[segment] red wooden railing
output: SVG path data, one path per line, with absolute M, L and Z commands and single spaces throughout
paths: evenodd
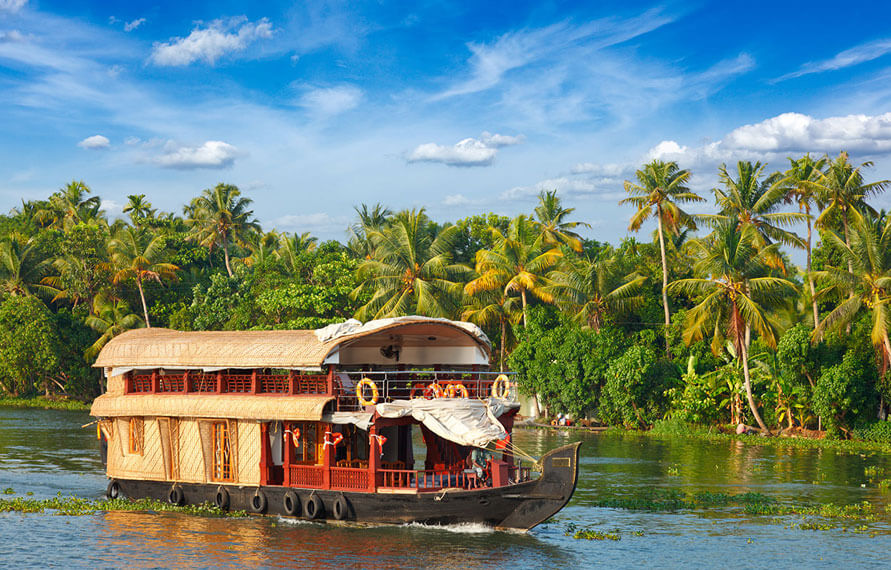
M 378 487 L 387 488 L 415 489 L 419 491 L 433 491 L 445 488 L 474 488 L 480 485 L 476 473 L 460 471 L 410 470 L 378 470 Z
M 312 488 L 324 488 L 325 484 L 325 468 L 322 466 L 308 465 L 290 465 L 290 484 L 295 487 Z
M 127 393 L 148 393 L 152 392 L 152 375 L 130 375 L 127 382 Z
M 339 490 L 351 490 L 364 491 L 368 490 L 369 484 L 369 473 L 368 469 L 351 468 L 334 467 L 330 469 L 331 477 L 331 488 Z
M 188 371 L 182 375 L 164 374 L 127 374 L 125 388 L 127 394 L 164 393 L 205 393 L 291 395 L 323 395 L 329 393 L 328 375 L 268 374 L 253 374 L 206 373 L 194 371 Z

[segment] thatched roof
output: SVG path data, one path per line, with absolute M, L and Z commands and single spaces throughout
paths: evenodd
M 324 406 L 334 398 L 328 396 L 289 396 L 276 397 L 234 394 L 192 394 L 188 395 L 176 394 L 154 394 L 114 396 L 107 394 L 94 399 L 91 409 L 91 415 L 97 417 L 137 417 L 141 416 L 156 417 L 220 418 L 235 419 L 311 421 L 321 421 Z
M 317 368 L 323 365 L 330 354 L 343 347 L 373 343 L 397 334 L 404 345 L 435 345 L 429 339 L 436 339 L 435 346 L 475 346 L 488 358 L 490 346 L 485 334 L 472 324 L 420 317 L 403 317 L 369 322 L 359 327 L 345 323 L 336 334 L 329 334 L 331 330 L 221 331 L 185 332 L 159 328 L 137 329 L 126 332 L 111 340 L 101 351 L 93 366 L 107 368 L 259 368 Z

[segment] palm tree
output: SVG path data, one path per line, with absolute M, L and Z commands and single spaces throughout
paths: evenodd
M 146 194 L 138 194 L 134 195 L 128 195 L 128 203 L 122 209 L 123 213 L 129 213 L 132 224 L 138 227 L 143 220 L 153 218 L 157 210 L 151 207 L 151 203 L 146 200 Z
M 564 220 L 576 209 L 572 208 L 563 208 L 555 190 L 550 192 L 542 191 L 539 195 L 539 204 L 535 209 L 536 223 L 544 239 L 545 243 L 555 245 L 562 243 L 577 252 L 582 252 L 582 244 L 581 237 L 571 230 L 579 226 L 590 227 L 586 222 L 569 222 Z
M 762 430 L 769 431 L 758 411 L 752 394 L 748 350 L 751 331 L 755 331 L 771 347 L 776 347 L 776 336 L 767 316 L 768 310 L 782 302 L 785 294 L 795 291 L 795 285 L 788 280 L 770 275 L 770 262 L 780 244 L 758 247 L 760 237 L 755 226 L 738 224 L 736 220 L 726 220 L 717 224 L 712 234 L 696 242 L 700 257 L 693 270 L 702 277 L 677 280 L 667 287 L 674 292 L 703 297 L 700 303 L 688 311 L 683 338 L 687 344 L 703 339 L 707 334 L 712 336 L 711 350 L 717 355 L 724 349 L 724 340 L 729 339 L 736 357 L 742 365 L 745 389 L 750 410 Z
M 373 247 L 373 258 L 368 259 L 359 266 L 357 275 L 361 284 L 350 294 L 354 299 L 369 293 L 372 298 L 356 312 L 356 317 L 362 320 L 415 314 L 451 318 L 456 315 L 459 307 L 461 286 L 456 281 L 469 270 L 464 266 L 452 263 L 451 251 L 458 232 L 457 226 L 448 226 L 434 236 L 431 232 L 425 210 L 402 211 L 385 229 L 369 231 L 368 237 Z
M 814 282 L 812 272 L 812 224 L 811 207 L 815 204 L 819 206 L 814 184 L 822 175 L 827 161 L 826 157 L 815 160 L 808 154 L 799 159 L 789 159 L 790 167 L 776 185 L 784 189 L 786 196 L 786 200 L 797 203 L 800 211 L 806 217 L 807 235 L 805 243 L 806 249 L 806 272 L 812 304 L 814 328 L 819 322 L 819 313 Z
M 192 226 L 194 239 L 209 250 L 216 246 L 223 248 L 226 269 L 229 276 L 233 276 L 230 262 L 229 247 L 231 243 L 244 244 L 250 231 L 261 231 L 258 222 L 252 218 L 253 211 L 248 209 L 253 200 L 241 197 L 241 192 L 236 186 L 220 183 L 212 189 L 206 189 L 185 208 L 185 212 L 189 217 L 188 221 Z
M 146 280 L 154 280 L 161 283 L 163 279 L 175 280 L 178 267 L 173 264 L 162 261 L 166 254 L 165 241 L 162 236 L 153 236 L 144 230 L 129 227 L 121 230 L 109 244 L 109 249 L 116 271 L 113 277 L 113 282 L 117 284 L 130 279 L 135 280 L 143 308 L 146 327 L 151 327 L 143 284 Z
M 822 334 L 823 331 L 848 325 L 865 309 L 871 313 L 873 325 L 871 335 L 872 342 L 878 352 L 883 353 L 883 362 L 891 362 L 891 344 L 888 331 L 891 326 L 891 217 L 881 218 L 865 213 L 859 216 L 850 224 L 848 233 L 845 237 L 833 231 L 825 231 L 822 236 L 839 251 L 851 270 L 831 267 L 814 273 L 823 287 L 820 294 L 835 290 L 847 298 L 828 314 L 815 330 L 815 334 Z
M 719 178 L 725 189 L 717 188 L 713 189 L 720 210 L 718 215 L 702 217 L 711 220 L 734 220 L 741 226 L 751 226 L 755 228 L 756 247 L 761 247 L 775 242 L 804 248 L 804 243 L 795 233 L 785 230 L 780 227 L 806 220 L 805 214 L 777 212 L 787 193 L 785 186 L 781 184 L 782 175 L 778 173 L 762 178 L 766 165 L 760 162 L 738 161 L 735 179 L 723 163 L 719 168 Z
M 861 210 L 875 214 L 874 210 L 865 202 L 866 198 L 884 190 L 889 181 L 885 180 L 864 184 L 861 170 L 872 166 L 873 162 L 865 162 L 856 167 L 848 161 L 848 154 L 842 151 L 837 158 L 829 163 L 817 182 L 808 184 L 817 193 L 819 201 L 825 204 L 825 208 L 815 222 L 818 227 L 829 228 L 833 220 L 841 219 L 845 244 L 850 248 L 849 227 L 851 221 L 855 222 L 861 218 Z M 849 272 L 853 273 L 853 263 L 849 259 Z
M 245 265 L 252 267 L 258 264 L 262 264 L 272 259 L 278 258 L 279 253 L 278 249 L 281 236 L 275 230 L 265 233 L 254 232 L 248 239 L 247 246 L 251 253 L 244 261 Z
M 641 302 L 643 298 L 641 294 L 646 277 L 635 273 L 621 276 L 617 270 L 617 259 L 610 257 L 598 259 L 581 258 L 568 261 L 566 269 L 558 270 L 551 274 L 551 278 L 555 285 L 551 288 L 559 306 L 565 311 L 574 314 L 575 320 L 594 330 L 599 330 L 608 316 L 624 313 Z
M 478 325 L 483 328 L 498 326 L 500 334 L 500 355 L 499 362 L 501 370 L 504 370 L 506 355 L 506 349 L 515 339 L 513 333 L 513 327 L 517 325 L 523 314 L 521 306 L 516 297 L 506 297 L 503 291 L 480 291 L 473 295 L 467 295 L 464 309 L 461 315 L 461 319 Z
M 280 247 L 276 253 L 283 262 L 287 272 L 293 276 L 299 275 L 299 267 L 300 263 L 299 259 L 302 254 L 311 252 L 315 250 L 317 246 L 318 238 L 311 236 L 310 232 L 306 232 L 299 234 L 282 234 L 280 238 Z
M 131 313 L 129 307 L 125 301 L 111 298 L 108 294 L 99 293 L 93 301 L 92 313 L 84 319 L 86 324 L 101 335 L 85 352 L 84 356 L 88 360 L 92 360 L 111 339 L 121 333 L 134 328 L 139 328 L 143 326 L 143 321 L 138 315 Z
M 668 271 L 665 247 L 665 233 L 677 234 L 684 227 L 696 229 L 695 219 L 680 208 L 677 203 L 688 203 L 706 201 L 687 187 L 691 174 L 689 170 L 679 168 L 677 163 L 654 160 L 636 172 L 637 184 L 625 180 L 624 187 L 631 197 L 619 201 L 619 205 L 628 203 L 637 207 L 637 211 L 632 217 L 629 227 L 630 231 L 637 231 L 648 218 L 655 216 L 657 223 L 657 227 L 661 256 L 663 278 L 662 297 L 664 311 L 665 331 L 670 327 L 670 311 L 666 289 L 668 282 Z M 666 334 L 666 351 L 668 351 L 668 338 Z
M 4 291 L 8 294 L 16 296 L 31 295 L 35 292 L 52 293 L 50 289 L 40 283 L 52 265 L 52 259 L 44 256 L 34 238 L 27 238 L 19 233 L 13 232 L 0 245 L 0 282 Z
M 44 206 L 36 212 L 36 219 L 45 226 L 61 229 L 66 231 L 79 222 L 87 222 L 99 219 L 104 213 L 100 210 L 101 200 L 98 196 L 86 197 L 92 191 L 83 181 L 73 181 L 52 195 Z
M 521 302 L 523 326 L 527 324 L 526 308 L 528 303 L 527 292 L 545 302 L 553 302 L 554 298 L 547 288 L 551 283 L 546 278 L 562 257 L 559 247 L 546 244 L 542 235 L 537 232 L 534 222 L 525 216 L 521 215 L 512 220 L 506 234 L 502 234 L 498 229 L 491 229 L 494 236 L 494 247 L 490 250 L 479 250 L 476 255 L 476 271 L 479 276 L 465 285 L 464 290 L 467 295 L 474 296 L 483 291 L 502 290 L 505 297 L 519 295 Z
M 354 208 L 359 219 L 349 228 L 349 235 L 348 247 L 358 258 L 372 259 L 374 251 L 369 236 L 373 232 L 379 232 L 385 228 L 393 214 L 391 210 L 378 203 L 370 207 L 364 203 Z

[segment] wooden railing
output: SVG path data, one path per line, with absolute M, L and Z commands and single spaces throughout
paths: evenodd
M 369 473 L 368 469 L 334 467 L 330 469 L 331 477 L 331 488 L 339 490 L 349 490 L 364 491 L 368 490 L 369 484 Z
M 324 374 L 260 374 L 255 372 L 250 374 L 233 374 L 225 372 L 209 373 L 189 370 L 181 375 L 152 373 L 148 374 L 128 374 L 125 385 L 127 394 L 165 393 L 238 394 L 299 395 L 323 395 L 329 393 L 329 377 Z
M 378 470 L 378 487 L 394 489 L 414 489 L 420 492 L 427 491 L 434 491 L 446 488 L 475 488 L 479 486 L 479 481 L 475 473 L 462 471 L 407 470 Z
M 311 465 L 290 465 L 290 485 L 294 487 L 311 488 L 324 488 L 325 484 L 325 469 L 323 466 Z

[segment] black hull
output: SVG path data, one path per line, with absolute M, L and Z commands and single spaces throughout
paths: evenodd
M 556 449 L 542 457 L 542 476 L 535 480 L 505 487 L 468 490 L 447 490 L 425 493 L 369 493 L 268 486 L 259 487 L 232 485 L 177 483 L 158 481 L 115 479 L 121 495 L 133 498 L 149 498 L 168 501 L 175 486 L 180 490 L 184 504 L 214 503 L 220 488 L 226 489 L 229 509 L 283 516 L 293 516 L 286 512 L 286 492 L 295 492 L 300 500 L 296 517 L 307 519 L 306 506 L 313 496 L 321 500 L 321 508 L 315 518 L 320 521 L 337 519 L 362 523 L 401 524 L 414 522 L 436 525 L 464 523 L 478 523 L 503 529 L 527 530 L 546 520 L 566 505 L 575 489 L 578 471 L 578 451 L 580 444 L 576 443 Z M 258 488 L 267 501 L 264 509 L 256 509 Z

